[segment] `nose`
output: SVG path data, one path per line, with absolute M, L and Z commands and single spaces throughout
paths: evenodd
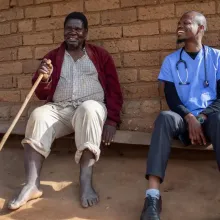
M 179 21 L 177 27 L 178 29 L 183 27 L 182 23 L 180 22 Z

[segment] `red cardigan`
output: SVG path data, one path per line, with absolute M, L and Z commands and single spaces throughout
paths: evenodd
M 120 123 L 120 112 L 122 107 L 123 101 L 121 90 L 116 70 L 114 63 L 112 58 L 107 51 L 100 47 L 90 44 L 86 43 L 86 50 L 89 57 L 91 59 L 97 70 L 99 80 L 103 88 L 105 95 L 105 102 L 107 109 L 108 114 L 107 115 L 107 119 L 106 123 L 111 125 L 115 125 Z M 64 57 L 65 49 L 65 43 L 63 42 L 61 46 L 49 52 L 44 58 L 50 59 L 53 65 L 53 72 L 50 79 L 49 83 L 40 82 L 40 83 L 35 92 L 36 96 L 41 100 L 46 100 L 46 102 L 52 102 L 54 93 L 60 77 L 62 65 Z M 36 81 L 38 77 L 37 71 L 32 78 L 32 85 Z

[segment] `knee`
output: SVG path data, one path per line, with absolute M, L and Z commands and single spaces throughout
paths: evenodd
M 162 111 L 158 116 L 155 122 L 155 125 L 163 126 L 167 126 L 165 127 L 169 126 L 170 122 L 169 124 L 170 121 L 174 120 L 173 112 L 169 111 Z
M 34 121 L 40 120 L 45 121 L 48 116 L 48 115 L 41 107 L 37 107 L 39 108 L 34 109 L 30 116 L 29 120 Z
M 79 106 L 78 111 L 79 113 L 80 111 L 80 114 L 84 115 L 85 117 L 85 115 L 90 118 L 96 116 L 97 110 L 96 112 L 97 108 L 97 104 L 100 104 L 98 103 L 97 102 L 92 100 L 89 100 L 84 102 Z

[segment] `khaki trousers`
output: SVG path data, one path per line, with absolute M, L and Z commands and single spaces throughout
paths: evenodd
M 100 154 L 100 148 L 102 132 L 103 128 L 107 115 L 107 111 L 104 103 L 101 103 L 91 100 L 83 102 L 77 109 L 71 106 L 63 108 L 63 107 L 50 103 L 44 105 L 35 109 L 32 113 L 28 121 L 25 134 L 25 137 L 22 141 L 22 146 L 26 143 L 46 158 L 50 154 L 52 142 L 57 138 L 70 134 L 74 132 L 75 134 L 75 141 L 77 149 L 75 156 L 76 163 L 79 163 L 81 157 L 84 150 L 87 149 L 91 151 L 95 156 L 96 161 L 98 161 Z

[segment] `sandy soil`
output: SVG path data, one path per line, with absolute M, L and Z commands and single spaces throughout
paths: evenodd
M 78 180 L 79 168 L 74 161 L 74 155 L 66 153 L 58 154 L 54 153 L 46 160 L 42 174 L 42 186 L 44 193 L 42 198 L 30 202 L 22 208 L 14 212 L 8 212 L 6 206 L 7 202 L 19 188 L 23 182 L 24 175 L 23 170 L 23 152 L 19 149 L 4 149 L 0 154 L 0 220 L 87 220 L 138 220 L 143 206 L 146 182 L 144 178 L 145 168 L 145 155 L 133 156 L 122 156 L 122 154 L 117 154 L 109 156 L 103 156 L 100 161 L 96 165 L 94 178 L 95 186 L 100 195 L 101 202 L 95 207 L 88 209 L 82 209 L 79 204 L 78 196 L 79 185 Z M 187 160 L 181 159 L 171 159 L 168 166 L 166 180 L 161 189 L 163 198 L 163 207 L 162 220 L 215 220 L 220 219 L 220 176 L 218 173 L 216 164 L 214 160 L 201 159 L 201 155 L 206 156 L 207 152 L 200 153 L 200 159 L 196 159 L 198 153 L 194 153 L 194 159 Z

